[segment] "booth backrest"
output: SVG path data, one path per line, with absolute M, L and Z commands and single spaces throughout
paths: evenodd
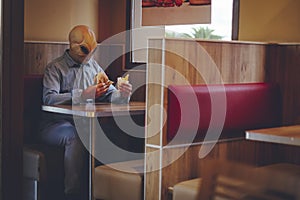
M 195 85 L 189 86 L 185 85 L 170 85 L 168 89 L 168 104 L 167 135 L 168 141 L 172 140 L 177 133 L 180 124 L 181 133 L 182 131 L 186 136 L 195 132 L 193 122 L 198 124 L 197 134 L 194 141 L 201 141 L 205 136 L 209 126 L 211 130 L 218 129 L 224 122 L 220 138 L 244 137 L 244 131 L 248 129 L 252 129 L 277 126 L 281 123 L 281 97 L 278 85 L 270 83 L 242 83 L 240 84 L 208 85 Z M 212 106 L 211 96 L 223 99 L 222 98 L 222 93 L 226 102 L 219 100 L 213 105 L 216 111 L 222 110 L 220 106 L 226 106 L 225 113 L 225 121 L 217 121 L 211 122 L 212 114 L 216 116 L 223 113 L 212 113 Z M 201 115 L 197 119 L 197 113 Z M 190 99 L 196 99 L 194 102 Z M 194 120 L 200 120 L 197 122 Z
M 41 116 L 42 94 L 42 87 L 43 75 L 26 75 L 24 78 L 24 142 L 27 143 L 34 143 L 36 138 L 36 134 L 38 130 L 39 122 Z

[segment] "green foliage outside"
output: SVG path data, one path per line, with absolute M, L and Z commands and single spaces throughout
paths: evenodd
M 214 30 L 210 29 L 207 27 L 195 27 L 197 28 L 192 28 L 193 32 L 189 34 L 187 33 L 176 33 L 172 31 L 166 31 L 166 37 L 185 38 L 191 38 L 208 39 L 220 40 L 224 37 L 217 35 L 213 34 Z

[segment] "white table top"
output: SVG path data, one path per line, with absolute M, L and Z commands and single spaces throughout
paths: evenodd
M 101 103 L 96 103 L 92 105 L 92 108 L 87 106 L 87 104 L 73 105 L 44 105 L 42 106 L 42 110 L 44 111 L 62 114 L 66 114 L 79 116 L 90 117 L 101 117 L 114 116 L 131 115 L 135 115 L 144 114 L 145 112 L 145 102 L 131 102 L 128 104 L 123 104 Z
M 270 142 L 282 144 L 293 145 L 300 146 L 300 125 L 293 125 L 291 126 L 286 126 L 270 128 L 251 130 L 246 131 L 246 139 L 251 140 L 267 142 Z

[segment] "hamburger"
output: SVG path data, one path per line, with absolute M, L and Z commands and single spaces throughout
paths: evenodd
M 104 83 L 108 85 L 110 85 L 114 83 L 113 81 L 109 80 L 108 76 L 103 72 L 99 72 L 95 77 L 94 79 L 94 83 L 97 84 Z

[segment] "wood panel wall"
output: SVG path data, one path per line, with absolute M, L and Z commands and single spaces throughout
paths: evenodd
M 296 78 L 299 67 L 299 45 L 271 45 L 264 43 L 230 42 L 199 41 L 167 39 L 162 40 L 154 39 L 150 41 L 149 61 L 147 68 L 147 112 L 152 113 L 145 116 L 148 124 L 146 131 L 146 166 L 147 172 L 145 178 L 145 199 L 169 199 L 168 188 L 181 181 L 200 176 L 199 171 L 208 156 L 225 160 L 234 160 L 255 165 L 263 165 L 282 161 L 300 164 L 299 158 L 295 152 L 299 153 L 300 148 L 288 148 L 280 145 L 246 141 L 243 139 L 218 142 L 207 157 L 200 159 L 198 155 L 201 144 L 191 146 L 171 147 L 167 144 L 165 123 L 167 119 L 167 87 L 171 84 L 197 84 L 262 82 L 267 81 L 274 81 L 279 83 L 283 94 L 283 122 L 291 124 L 298 122 L 300 112 L 298 99 L 300 94 L 297 90 L 300 82 Z M 164 163 L 169 161 L 173 158 L 176 160 L 166 167 Z M 181 156 L 177 158 L 178 153 L 184 147 L 186 148 Z
M 24 71 L 25 75 L 30 74 L 43 74 L 46 66 L 49 62 L 58 57 L 62 55 L 69 45 L 66 43 L 43 42 L 30 42 L 30 41 L 24 43 L 24 67 L 25 67 Z

